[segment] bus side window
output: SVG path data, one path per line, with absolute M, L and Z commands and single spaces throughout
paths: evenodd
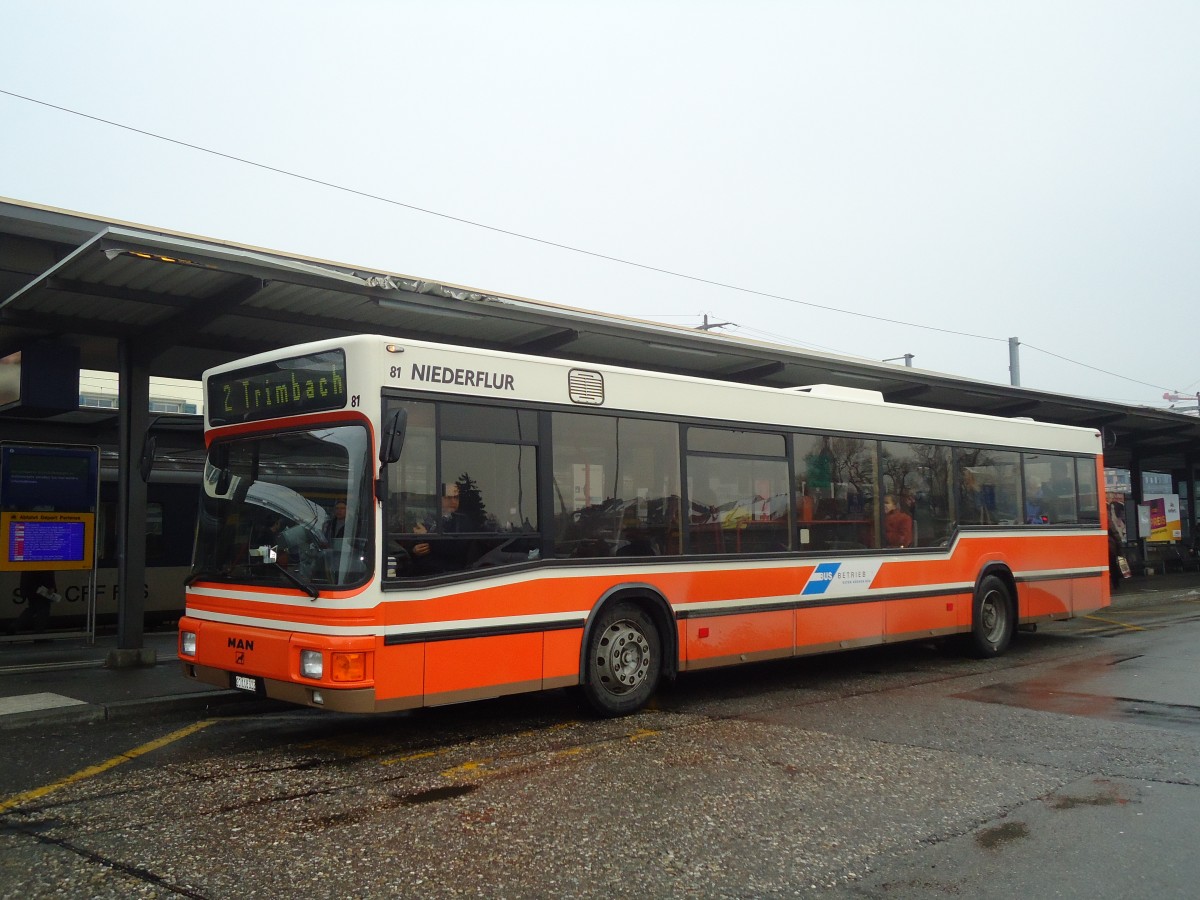
M 954 519 L 959 526 L 1006 525 L 1019 521 L 1020 469 L 1020 455 L 1014 452 L 975 448 L 956 448 L 955 456 L 957 495 Z
M 1099 496 L 1095 460 L 1087 458 L 1077 458 L 1075 462 L 1076 466 L 1076 479 L 1078 503 L 1078 521 L 1082 523 L 1099 524 Z
M 674 555 L 681 551 L 678 428 L 674 423 L 587 413 L 554 413 L 551 420 L 554 435 L 552 551 L 556 558 L 588 558 L 618 556 Z
M 1043 453 L 1027 453 L 1022 455 L 1024 473 L 1026 524 L 1073 524 L 1077 522 L 1076 469 L 1072 458 Z
M 776 433 L 692 426 L 687 428 L 687 476 L 689 488 L 688 549 L 690 553 L 732 554 L 787 551 L 792 548 L 792 507 L 788 478 L 786 436 Z
M 814 551 L 834 550 L 843 551 L 872 549 L 878 545 L 880 505 L 877 490 L 877 446 L 875 441 L 858 438 L 808 434 L 794 434 L 796 516 L 798 521 L 798 549 Z
M 885 495 L 894 496 L 896 508 L 913 520 L 914 546 L 930 547 L 942 545 L 948 540 L 952 528 L 951 507 L 951 455 L 949 446 L 911 442 L 885 441 L 881 443 L 881 465 Z

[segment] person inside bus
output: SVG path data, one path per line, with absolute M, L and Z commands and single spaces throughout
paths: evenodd
M 993 517 L 987 501 L 972 469 L 965 466 L 960 469 L 959 514 L 960 525 L 991 524 Z
M 627 531 L 627 541 L 616 550 L 615 556 L 651 556 L 658 554 L 646 531 L 639 529 Z
M 1026 524 L 1048 524 L 1050 519 L 1046 498 L 1046 485 L 1042 485 L 1035 482 L 1032 487 L 1027 487 L 1026 498 Z
M 347 509 L 347 505 L 345 499 L 340 499 L 335 504 L 333 517 L 327 520 L 325 525 L 327 538 L 331 541 L 343 538 L 345 533 L 345 524 Z
M 407 576 L 433 575 L 465 568 L 465 562 L 462 558 L 465 543 L 448 536 L 466 530 L 459 508 L 459 494 L 455 486 L 451 485 L 452 490 L 443 495 L 441 507 L 442 514 L 441 518 L 429 517 L 413 523 L 410 534 L 417 535 L 417 540 L 397 540 L 403 574 Z
M 913 540 L 913 517 L 899 507 L 896 496 L 888 493 L 884 498 L 884 530 L 885 546 L 889 547 L 902 548 L 912 546 Z
M 256 531 L 252 544 L 261 545 L 276 546 L 280 540 L 280 535 L 284 528 L 285 523 L 283 517 L 278 515 L 270 515 L 265 523 L 260 524 Z

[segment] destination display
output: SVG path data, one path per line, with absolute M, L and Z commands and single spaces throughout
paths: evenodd
M 209 424 L 216 426 L 339 409 L 346 405 L 347 393 L 345 354 L 341 349 L 286 359 L 209 376 L 206 395 Z

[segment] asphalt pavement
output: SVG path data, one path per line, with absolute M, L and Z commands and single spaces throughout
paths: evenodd
M 93 722 L 189 713 L 203 714 L 235 704 L 261 702 L 253 694 L 201 684 L 183 676 L 177 654 L 176 631 L 146 633 L 143 641 L 144 657 L 155 660 L 151 665 L 111 667 L 107 664 L 118 646 L 116 635 L 100 634 L 92 642 L 79 635 L 38 640 L 2 638 L 0 644 L 0 730 L 59 722 Z M 1140 575 L 1126 581 L 1113 597 L 1113 609 L 1194 599 L 1200 596 L 1200 572 Z

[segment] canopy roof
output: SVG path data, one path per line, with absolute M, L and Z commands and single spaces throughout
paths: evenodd
M 966 379 L 916 368 L 794 348 L 574 308 L 393 273 L 373 271 L 97 218 L 0 198 L 0 357 L 46 338 L 78 346 L 83 367 L 116 371 L 121 340 L 145 358 L 152 375 L 196 379 L 205 368 L 250 354 L 306 341 L 366 332 L 655 369 L 676 373 L 780 387 L 825 383 L 880 391 L 890 401 L 1004 416 L 1018 416 L 1106 430 L 1109 464 L 1127 466 L 1137 457 L 1143 469 L 1179 470 L 1194 460 L 1200 447 L 1200 417 Z

